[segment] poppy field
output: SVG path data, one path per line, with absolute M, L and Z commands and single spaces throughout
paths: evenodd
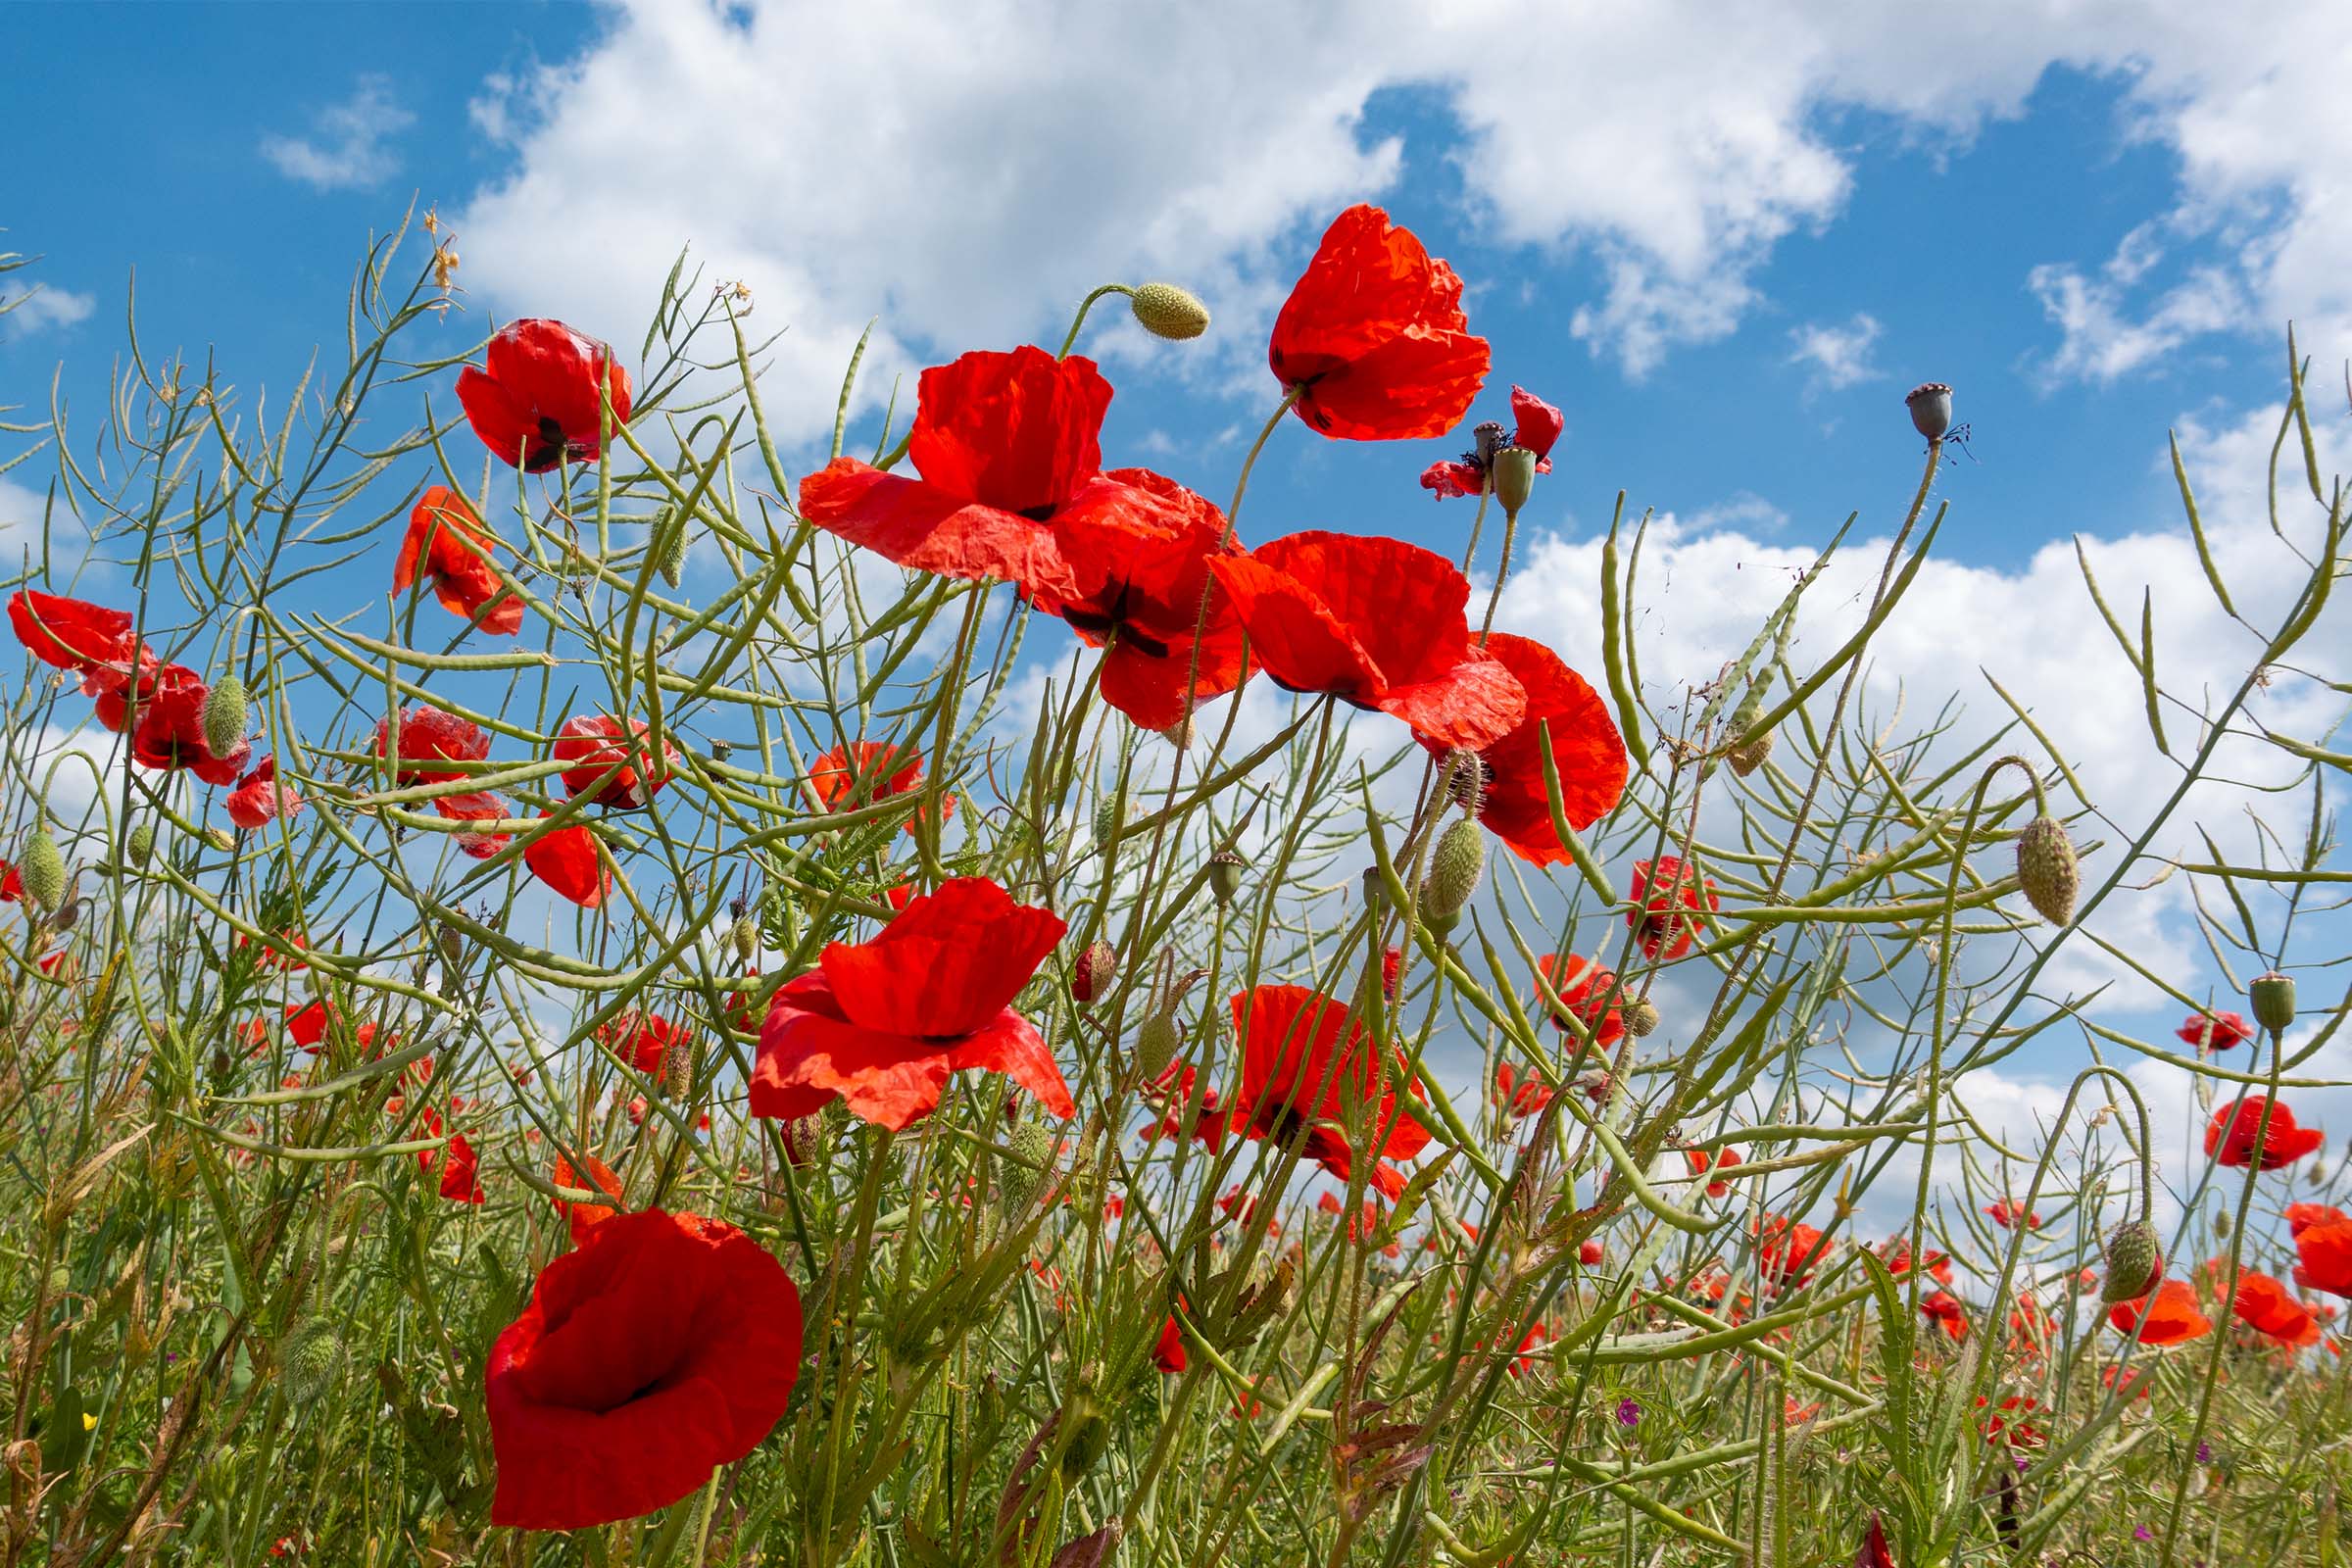
M 2262 593 L 2223 569 L 2175 449 L 2183 528 L 2246 649 L 2237 685 L 2176 690 L 2140 586 L 2084 579 L 2066 615 L 2134 674 L 2165 773 L 2152 813 L 2111 811 L 2112 757 L 2073 755 L 2030 693 L 1986 688 L 1970 717 L 1906 710 L 1870 672 L 1948 517 L 1956 392 L 1931 381 L 1861 441 L 1919 447 L 1919 480 L 1823 550 L 1876 552 L 1861 602 L 1829 606 L 1802 572 L 1746 645 L 1701 670 L 1639 667 L 1645 516 L 1616 499 L 1590 627 L 1503 630 L 1496 608 L 1557 488 L 1609 482 L 1552 468 L 1566 415 L 1535 389 L 1495 386 L 1458 275 L 1378 208 L 1337 215 L 1270 326 L 1261 413 L 1222 472 L 1160 473 L 1106 446 L 1111 331 L 1174 356 L 1216 325 L 1178 284 L 1105 284 L 1054 342 L 963 351 L 876 399 L 848 366 L 829 451 L 797 459 L 762 412 L 763 321 L 745 289 L 673 270 L 650 322 L 486 321 L 455 358 L 413 346 L 466 311 L 454 244 L 431 219 L 374 243 L 308 378 L 271 398 L 129 338 L 97 427 L 0 409 L 0 469 L 46 496 L 36 547 L 8 566 L 9 789 L 0 831 L 0 1563 L 857 1565 L 912 1568 L 1299 1565 L 2293 1564 L 2340 1561 L 2352 1442 L 2341 1310 L 2352 1290 L 2345 1143 L 2312 1108 L 2345 1007 L 2340 737 L 2271 728 L 2256 699 L 2281 679 L 2345 686 L 2344 497 L 2312 428 L 2343 416 L 2289 352 Z M 1381 518 L 1262 515 L 1252 471 L 1445 438 L 1459 448 L 1396 498 L 1446 519 L 1445 553 L 1384 533 Z M 2200 979 L 2132 949 L 2133 902 L 2191 883 Z M 1990 1122 L 1971 1092 L 2002 1072 L 2064 1086 L 2056 1109 Z M 2148 1105 L 2149 1071 L 2187 1085 L 2192 1161 Z M 2123 1010 L 2097 971 L 2161 999 L 2163 1031 Z

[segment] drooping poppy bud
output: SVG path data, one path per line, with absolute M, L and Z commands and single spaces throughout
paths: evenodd
M 1906 395 L 1905 401 L 1915 427 L 1929 441 L 1939 441 L 1950 430 L 1953 409 L 1951 385 L 1931 381 L 1917 386 Z
M 2162 1278 L 2164 1263 L 2154 1226 L 2143 1218 L 2124 1222 L 2109 1232 L 2103 1245 L 2107 1274 L 2102 1290 L 2102 1301 L 2109 1304 L 2137 1299 L 2147 1295 Z
M 54 911 L 65 904 L 68 886 L 66 863 L 56 840 L 44 829 L 35 833 L 26 843 L 18 869 L 26 899 L 35 906 L 45 911 Z
M 1637 1038 L 1644 1037 L 1654 1031 L 1660 1021 L 1660 1012 L 1653 1003 L 1642 997 L 1627 1004 L 1622 1011 L 1622 1019 L 1626 1032 Z
M 1484 837 L 1475 821 L 1467 817 L 1457 818 L 1441 837 L 1432 854 L 1431 864 L 1421 895 L 1421 909 L 1434 929 L 1448 929 L 1476 890 L 1483 874 Z
M 2071 921 L 2079 886 L 2078 858 L 2062 823 L 2046 813 L 2034 818 L 2021 834 L 2016 847 L 2019 880 L 2033 908 L 2055 927 L 2064 927 Z
M 1115 952 L 1106 941 L 1098 938 L 1081 953 L 1073 967 L 1070 989 L 1072 999 L 1079 1004 L 1089 1004 L 1102 995 L 1115 973 L 1117 963 Z
M 1227 907 L 1240 889 L 1243 875 L 1249 864 L 1243 857 L 1231 851 L 1221 851 L 1211 856 L 1207 863 L 1207 879 L 1212 895 L 1220 908 Z
M 2232 1226 L 2231 1217 L 2227 1208 L 2217 1208 L 2212 1215 L 2212 1228 L 2217 1239 L 2226 1240 L 2230 1237 Z
M 2249 984 L 2248 995 L 2257 1022 L 2275 1035 L 2281 1034 L 2293 1024 L 2296 1014 L 2296 984 L 2291 976 L 2278 971 L 2271 971 L 2257 977 Z
M 215 757 L 225 758 L 234 754 L 244 739 L 249 714 L 246 691 L 240 678 L 231 672 L 211 688 L 202 709 L 202 726 L 207 747 Z
M 1186 341 L 1200 337 L 1210 325 L 1210 315 L 1204 304 L 1194 294 L 1178 285 L 1165 282 L 1150 282 L 1133 290 L 1129 296 L 1131 311 L 1136 320 L 1154 336 L 1173 341 Z
M 1180 1031 L 1172 1008 L 1162 1007 L 1147 1015 L 1138 1027 L 1135 1049 L 1135 1061 L 1139 1074 L 1146 1083 L 1156 1082 L 1172 1063 L 1180 1043 Z

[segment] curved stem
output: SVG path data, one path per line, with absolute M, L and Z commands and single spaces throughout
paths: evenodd
M 1272 413 L 1256 436 L 1241 467 L 1232 499 L 1227 509 L 1225 529 L 1219 543 L 1220 549 L 1231 542 L 1253 466 L 1274 430 L 1294 408 L 1306 389 L 1302 383 L 1287 388 L 1285 397 Z M 1204 595 L 1203 615 L 1207 604 Z
M 1115 293 L 1132 297 L 1134 290 L 1126 284 L 1111 283 L 1100 286 L 1088 294 L 1081 303 L 1056 356 L 1056 360 L 1066 360 L 1070 354 L 1091 310 L 1096 303 L 1107 295 Z

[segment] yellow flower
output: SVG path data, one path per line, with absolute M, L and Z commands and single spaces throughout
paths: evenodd
M 98 1417 L 93 1413 L 84 1412 L 81 1417 L 82 1426 L 85 1432 L 93 1430 L 98 1423 Z

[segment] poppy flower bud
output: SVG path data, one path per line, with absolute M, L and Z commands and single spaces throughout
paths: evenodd
M 1057 1431 L 1062 1440 L 1058 1465 L 1065 1482 L 1074 1482 L 1085 1476 L 1107 1449 L 1112 1435 L 1107 1410 L 1101 1399 L 1083 1388 L 1074 1391 L 1060 1412 Z
M 52 911 L 62 906 L 67 895 L 67 871 L 62 853 L 55 839 L 44 829 L 35 833 L 24 847 L 18 870 L 26 899 L 38 908 Z
M 1154 335 L 1171 341 L 1187 341 L 1200 337 L 1210 325 L 1210 315 L 1204 304 L 1189 290 L 1168 282 L 1150 282 L 1132 291 L 1129 297 L 1134 319 Z
M 681 587 L 690 540 L 687 517 L 683 514 L 673 515 L 666 510 L 656 517 L 651 540 L 656 554 L 656 566 L 663 582 L 673 590 Z
M 1116 954 L 1106 941 L 1098 938 L 1086 948 L 1074 964 L 1070 988 L 1072 999 L 1079 1004 L 1090 1004 L 1105 990 L 1116 970 Z
M 1207 864 L 1207 879 L 1212 895 L 1220 908 L 1227 907 L 1239 891 L 1248 863 L 1241 855 L 1228 851 L 1222 851 L 1210 856 Z
M 747 908 L 738 912 L 730 930 L 730 939 L 739 961 L 748 965 L 757 959 L 760 946 L 760 931 L 758 922 Z
M 1120 801 L 1114 797 L 1100 802 L 1095 810 L 1093 822 L 1094 841 L 1098 852 L 1107 855 L 1115 845 L 1128 818 Z
M 204 837 L 209 846 L 220 852 L 227 853 L 233 851 L 236 846 L 235 836 L 227 830 L 220 827 L 214 827 L 206 830 Z
M 1622 1010 L 1622 1022 L 1627 1033 L 1637 1038 L 1645 1037 L 1654 1031 L 1660 1021 L 1659 1009 L 1644 997 L 1626 1004 Z
M 341 1327 L 326 1319 L 313 1319 L 299 1326 L 281 1347 L 278 1370 L 288 1396 L 299 1404 L 315 1404 L 334 1389 L 342 1373 L 344 1354 Z
M 1006 1213 L 1017 1213 L 1026 1208 L 1044 1184 L 1054 1150 L 1054 1136 L 1041 1121 L 1025 1119 L 1013 1128 L 1005 1144 L 1011 1157 L 1001 1161 L 996 1189 Z
M 2271 971 L 2255 978 L 2248 986 L 2249 1001 L 2258 1023 L 2275 1035 L 2281 1034 L 2293 1024 L 2296 1014 L 2296 986 L 2292 977 L 2278 971 Z
M 1484 835 L 1475 821 L 1465 817 L 1456 819 L 1441 837 L 1433 853 L 1430 867 L 1421 895 L 1421 909 L 1434 927 L 1442 922 L 1449 926 L 1477 889 L 1483 873 L 1485 852 Z
M 1188 714 L 1173 725 L 1157 732 L 1171 745 L 1180 751 L 1189 751 L 1196 737 L 1197 729 L 1194 718 Z
M 2105 1237 L 2104 1251 L 2107 1275 L 2102 1291 L 2102 1300 L 2109 1304 L 2140 1298 L 2149 1293 L 2162 1277 L 2164 1262 L 2153 1226 L 2143 1218 L 2120 1223 Z
M 143 821 L 134 825 L 128 837 L 126 851 L 130 862 L 136 866 L 144 867 L 150 860 L 154 845 L 154 830 L 151 824 Z
M 243 682 L 231 673 L 212 687 L 203 706 L 201 717 L 206 746 L 215 758 L 229 758 L 244 739 L 248 717 L 248 702 Z
M 1146 1083 L 1157 1081 L 1173 1062 L 1181 1039 L 1176 1018 L 1171 1010 L 1162 1009 L 1147 1015 L 1138 1028 L 1135 1047 L 1135 1065 Z
M 1774 742 L 1772 734 L 1768 731 L 1735 746 L 1726 755 L 1736 775 L 1744 778 L 1765 762 L 1771 754 Z M 1761 705 L 1751 700 L 1742 704 L 1735 713 L 1730 728 L 1735 735 L 1745 736 L 1763 717 Z
M 2017 842 L 2019 881 L 2033 908 L 2054 926 L 2063 927 L 2071 921 L 2079 886 L 2078 857 L 2062 824 L 2046 813 L 2030 821 Z
M 2225 1241 L 2230 1237 L 2232 1226 L 2231 1218 L 2227 1208 L 2219 1208 L 2212 1214 L 2212 1228 L 2216 1237 Z
M 1952 388 L 1946 383 L 1929 382 L 1917 386 L 1906 395 L 1905 401 L 1915 427 L 1921 435 L 1931 441 L 1940 440 L 1949 430 L 1952 420 Z
M 1516 515 L 1531 497 L 1538 459 L 1532 450 L 1514 445 L 1506 445 L 1495 451 L 1491 469 L 1491 478 L 1495 498 L 1508 515 Z

